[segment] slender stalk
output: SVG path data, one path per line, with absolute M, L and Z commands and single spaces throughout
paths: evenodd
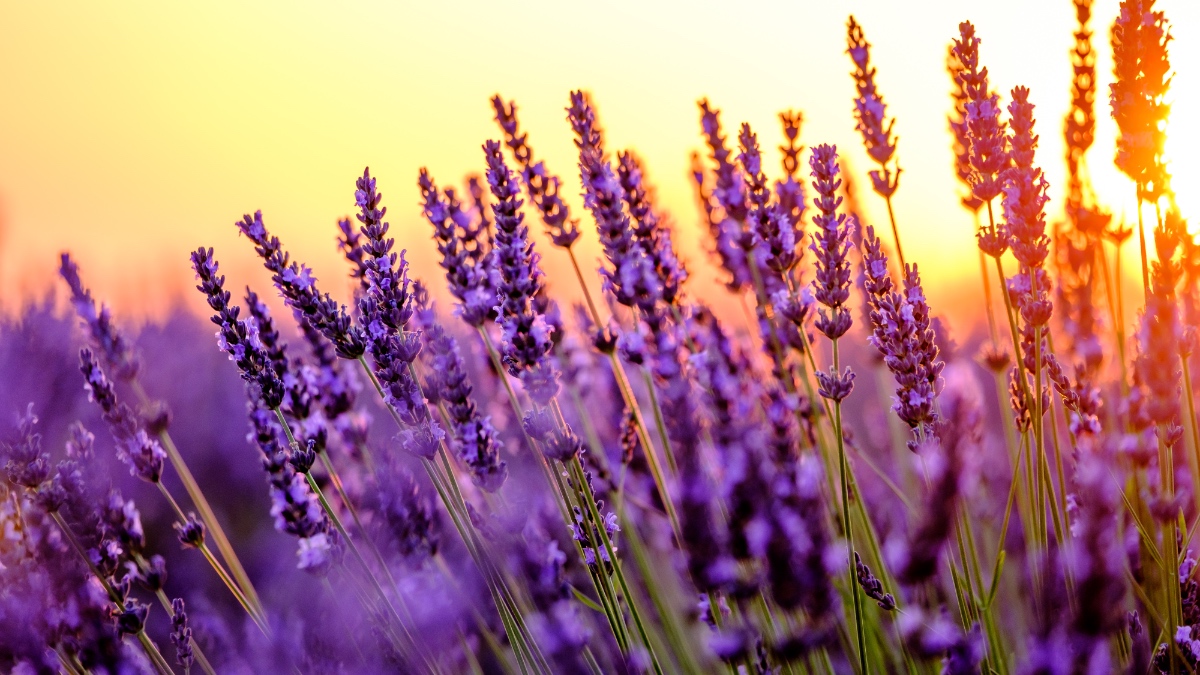
M 867 658 L 860 592 L 859 586 L 856 582 L 856 570 L 852 553 L 854 549 L 852 528 L 850 519 L 848 465 L 842 429 L 842 419 L 841 400 L 833 401 L 834 415 L 833 419 L 839 458 L 839 467 L 841 487 L 842 517 L 843 528 L 847 541 L 848 582 L 851 588 L 855 626 L 858 644 L 860 671 L 863 675 L 868 674 Z M 832 357 L 834 373 L 841 374 L 838 339 L 832 339 Z
M 886 204 L 897 253 L 900 264 L 900 268 L 902 272 L 907 269 L 904 256 L 902 249 L 892 202 L 892 197 L 890 194 L 886 199 Z
M 322 508 L 347 545 L 373 587 L 387 608 L 391 617 L 401 629 L 406 640 L 421 657 L 428 662 L 429 658 L 424 652 L 406 625 L 353 539 L 345 527 L 340 517 L 334 509 L 310 472 L 306 470 L 303 474 L 311 490 L 317 497 Z M 284 430 L 289 444 L 294 451 L 298 450 L 299 446 L 282 411 L 277 407 L 272 409 Z M 427 663 L 433 671 L 438 671 L 436 664 Z
M 215 514 L 174 442 L 167 430 L 163 429 L 156 434 L 184 487 L 217 547 L 222 559 L 228 564 L 233 577 L 256 610 L 265 614 L 261 601 L 252 583 Z M 136 396 L 143 405 L 150 403 L 150 399 L 139 380 L 134 379 L 131 384 Z
M 201 541 L 197 548 L 203 555 L 212 568 L 231 593 L 264 634 L 270 635 L 269 627 L 264 613 L 255 608 L 244 592 L 221 563 L 212 553 L 205 541 Z M 188 517 L 160 480 L 155 483 L 160 492 L 169 503 L 182 524 L 188 523 Z
M 1141 184 L 1138 183 L 1137 190 L 1138 240 L 1140 249 L 1142 281 L 1143 281 L 1144 299 L 1148 301 L 1150 292 L 1149 269 L 1146 239 L 1145 235 L 1143 214 L 1142 212 L 1143 200 L 1141 194 Z
M 550 673 L 549 668 L 540 652 L 532 642 L 520 612 L 507 589 L 507 583 L 497 569 L 493 569 L 487 556 L 482 552 L 483 542 L 477 538 L 456 484 L 450 487 L 442 480 L 436 464 L 424 459 L 423 464 L 458 532 L 477 567 L 484 576 L 506 630 L 523 673 L 528 673 L 531 667 L 539 672 Z M 400 429 L 405 429 L 406 425 L 386 399 L 381 386 L 364 358 L 359 358 L 359 362 L 368 375 L 381 399 Z M 442 442 L 438 451 L 445 456 L 449 453 Z M 409 370 L 415 378 L 415 371 Z

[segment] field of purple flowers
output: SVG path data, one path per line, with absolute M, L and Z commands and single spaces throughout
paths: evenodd
M 1096 90 L 1090 0 L 1077 0 L 1072 109 L 1064 123 L 1069 181 L 1051 209 L 1029 89 L 993 92 L 975 26 L 964 22 L 949 48 L 949 125 L 963 206 L 977 221 L 983 336 L 958 346 L 925 298 L 917 262 L 903 258 L 904 227 L 891 205 L 903 171 L 863 27 L 850 17 L 847 47 L 857 91 L 852 113 L 874 167 L 867 182 L 891 218 L 875 227 L 863 221 L 834 145 L 801 146 L 802 114 L 782 112 L 782 167 L 767 167 L 758 132 L 727 126 L 707 99 L 698 104 L 706 156 L 693 158 L 699 212 L 729 297 L 696 298 L 637 154 L 608 149 L 590 95 L 572 91 L 566 113 L 577 144 L 585 214 L 570 211 L 559 176 L 537 159 L 512 101 L 493 99 L 498 134 L 460 190 L 422 170 L 418 182 L 452 302 L 436 307 L 428 289 L 443 279 L 413 279 L 390 234 L 382 194 L 369 170 L 355 180 L 356 219 L 339 221 L 335 234 L 356 291 L 349 307 L 322 291 L 313 270 L 291 257 L 260 212 L 235 223 L 272 275 L 274 289 L 228 288 L 212 248 L 198 248 L 190 258 L 212 325 L 185 311 L 131 334 L 88 289 L 85 273 L 64 253 L 59 270 L 74 313 L 46 301 L 0 323 L 0 409 L 11 421 L 0 432 L 0 671 L 18 673 L 832 673 L 1194 673 L 1200 666 L 1200 590 L 1193 537 L 1200 519 L 1200 440 L 1191 370 L 1200 322 L 1200 248 L 1177 209 L 1162 156 L 1170 79 L 1168 22 L 1149 0 L 1124 0 L 1110 32 L 1116 73 L 1108 104 L 1120 132 L 1114 159 L 1140 200 L 1137 224 L 1116 222 L 1089 183 L 1085 156 L 1093 142 Z M 585 302 L 558 307 L 540 266 L 543 255 L 568 259 Z M 594 224 L 603 247 L 602 294 L 589 296 L 575 242 Z M 536 251 L 529 231 L 544 227 L 553 247 Z M 276 293 L 291 313 L 273 316 L 265 299 Z M 1124 274 L 1142 279 L 1135 295 L 1120 284 Z

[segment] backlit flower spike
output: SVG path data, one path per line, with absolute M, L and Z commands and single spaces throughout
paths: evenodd
M 954 40 L 953 53 L 958 60 L 960 67 L 957 72 L 958 80 L 967 97 L 965 106 L 967 127 L 970 140 L 969 156 L 972 173 L 971 182 L 974 196 L 985 203 L 999 196 L 1003 186 L 1001 173 L 1009 162 L 1006 143 L 1005 124 L 1000 120 L 1001 109 L 998 96 L 990 91 L 987 68 L 980 65 L 979 52 L 980 39 L 976 36 L 974 27 L 969 21 L 959 24 L 960 36 Z
M 579 164 L 584 190 L 585 207 L 592 213 L 606 258 L 611 266 L 605 266 L 601 270 L 605 290 L 610 291 L 618 302 L 629 307 L 637 306 L 649 312 L 663 298 L 663 286 L 656 273 L 653 263 L 635 239 L 633 224 L 624 204 L 624 191 L 617 174 L 605 153 L 602 136 L 596 121 L 595 111 L 588 97 L 580 90 L 571 93 L 571 104 L 568 110 L 568 118 L 576 135 L 576 145 L 579 150 Z
M 733 152 L 726 145 L 726 139 L 721 130 L 720 111 L 711 107 L 707 99 L 702 99 L 699 103 L 701 114 L 701 127 L 711 153 L 710 158 L 715 165 L 716 183 L 713 190 L 713 195 L 728 217 L 739 223 L 744 222 L 748 214 L 748 206 L 743 182 L 738 173 L 738 169 L 732 160 Z
M 762 159 L 757 137 L 748 124 L 742 124 L 739 134 L 740 151 L 738 158 L 741 168 L 750 207 L 746 223 L 746 233 L 753 237 L 752 246 L 758 247 L 760 242 L 765 251 L 766 265 L 777 279 L 781 279 L 792 270 L 799 260 L 795 232 L 787 216 L 778 202 L 771 199 L 772 195 L 762 164 Z
M 846 304 L 849 298 L 850 267 L 847 255 L 850 244 L 850 230 L 856 225 L 839 208 L 844 200 L 837 194 L 840 183 L 836 146 L 821 145 L 814 148 L 810 163 L 812 169 L 813 187 L 817 195 L 813 202 L 818 212 L 812 219 L 815 227 L 810 248 L 816 256 L 816 274 L 812 283 L 815 299 L 829 311 L 822 310 L 815 326 L 830 339 L 837 339 L 849 330 L 851 319 Z
M 70 289 L 72 305 L 87 331 L 89 339 L 94 349 L 100 353 L 107 368 L 119 381 L 129 381 L 137 376 L 141 361 L 125 337 L 113 322 L 108 307 L 102 304 L 98 308 L 89 290 L 85 288 L 79 274 L 78 266 L 68 253 L 61 254 L 59 273 Z
M 955 47 L 952 43 L 948 48 L 947 66 L 954 88 L 951 93 L 953 109 L 947 120 L 954 140 L 952 147 L 955 155 L 955 173 L 960 183 L 966 187 L 966 193 L 960 196 L 960 203 L 968 210 L 976 214 L 982 207 L 984 202 L 974 195 L 972 187 L 973 170 L 970 157 L 971 140 L 968 127 L 966 107 L 969 97 L 962 74 L 964 67 L 956 53 Z
M 239 319 L 240 309 L 235 305 L 230 304 L 230 293 L 223 288 L 224 276 L 218 273 L 218 266 L 211 248 L 199 248 L 191 254 L 192 265 L 200 283 L 197 287 L 205 296 L 210 308 L 216 313 L 210 319 L 218 328 L 218 344 L 236 364 L 243 379 L 256 386 L 256 393 L 268 408 L 277 408 L 282 402 L 284 393 L 282 380 L 270 358 L 257 338 L 253 336 L 245 322 Z
M 782 155 L 783 178 L 775 182 L 774 186 L 777 200 L 792 229 L 794 239 L 799 243 L 803 236 L 803 216 L 807 205 L 803 182 L 799 179 L 800 156 L 805 147 L 798 142 L 804 117 L 801 112 L 789 110 L 779 114 L 786 143 L 778 147 Z M 797 251 L 802 252 L 802 248 Z
M 521 379 L 532 399 L 540 406 L 545 406 L 557 395 L 559 388 L 559 372 L 555 359 L 551 357 L 553 331 L 545 316 L 537 311 L 534 300 L 541 288 L 542 274 L 539 264 L 539 256 L 534 250 L 520 207 L 522 203 L 514 175 L 505 163 L 498 141 L 489 141 L 483 146 L 488 166 L 487 177 L 495 202 L 492 206 L 496 230 L 494 254 L 499 271 L 499 282 L 497 287 L 499 321 L 502 331 L 501 348 L 511 373 Z
M 1154 202 L 1169 191 L 1169 177 L 1162 159 L 1169 106 L 1164 100 L 1171 81 L 1170 67 L 1167 47 L 1172 38 L 1164 13 L 1154 11 L 1154 0 L 1123 0 L 1111 34 L 1115 81 L 1110 86 L 1110 106 L 1119 131 L 1115 161 L 1118 168 L 1138 184 L 1138 198 Z
M 80 367 L 90 399 L 101 407 L 103 418 L 108 425 L 116 446 L 117 457 L 129 468 L 130 474 L 151 483 L 158 483 L 161 479 L 165 463 L 166 454 L 158 440 L 149 436 L 138 420 L 136 414 L 124 403 L 117 399 L 113 384 L 106 376 L 92 351 L 86 347 L 80 350 Z
M 555 246 L 570 248 L 580 236 L 577 221 L 571 218 L 569 207 L 560 196 L 561 181 L 558 176 L 550 173 L 542 161 L 533 161 L 532 150 L 527 141 L 528 133 L 520 133 L 515 101 L 505 102 L 498 94 L 491 99 L 496 119 L 504 133 L 506 145 L 510 148 L 520 170 L 521 178 L 531 202 L 538 210 L 549 235 Z
M 467 324 L 474 327 L 482 326 L 492 314 L 496 303 L 496 293 L 491 256 L 482 222 L 474 223 L 462 208 L 452 188 L 440 191 L 427 170 L 421 168 L 418 185 L 422 195 L 424 215 L 434 228 L 434 238 L 441 256 L 441 265 L 445 272 L 450 292 L 459 301 L 455 310 Z
M 387 210 L 380 206 L 381 196 L 368 170 L 356 180 L 355 200 L 359 209 L 358 218 L 366 252 L 368 292 L 359 298 L 358 309 L 364 326 L 365 349 L 370 354 L 372 371 L 379 383 L 385 403 L 392 408 L 407 428 L 401 433 L 406 439 L 417 438 L 433 442 L 402 443 L 407 450 L 419 452 L 422 456 L 432 457 L 444 432 L 432 418 L 419 386 L 411 374 L 411 366 L 421 351 L 420 335 L 408 328 L 414 312 L 413 285 L 408 275 L 408 264 L 403 251 L 398 254 L 393 251 L 394 239 L 388 235 L 390 225 L 382 220 Z
M 338 303 L 327 294 L 322 295 L 316 285 L 316 279 L 309 268 L 291 260 L 277 237 L 269 234 L 264 224 L 261 211 L 256 211 L 253 216 L 247 215 L 235 224 L 240 232 L 251 240 L 264 265 L 272 274 L 273 282 L 288 305 L 298 317 L 302 317 L 312 323 L 334 346 L 340 357 L 355 360 L 365 352 L 365 339 L 361 330 L 353 324 L 345 306 Z
M 677 256 L 674 247 L 672 230 L 664 215 L 654 209 L 652 190 L 647 184 L 641 163 L 633 151 L 623 151 L 618 153 L 617 173 L 623 192 L 636 241 L 653 266 L 662 288 L 662 300 L 668 304 L 675 304 L 678 300 L 681 287 L 688 277 L 687 270 Z
M 1034 105 L 1028 101 L 1029 92 L 1028 88 L 1017 86 L 1012 91 L 1012 100 L 1008 107 L 1010 118 L 1010 156 L 1012 165 L 1003 172 L 1004 185 L 1003 206 L 1005 223 L 1014 257 L 1026 268 L 1042 268 L 1049 251 L 1049 238 L 1046 233 L 1045 210 L 1048 185 L 1041 170 L 1034 163 L 1038 137 L 1034 132 Z
M 471 384 L 467 374 L 467 367 L 456 340 L 437 322 L 426 300 L 417 313 L 417 319 L 425 346 L 424 352 L 429 373 L 424 390 L 431 404 L 444 405 L 450 419 L 451 433 L 460 458 L 471 471 L 472 480 L 484 490 L 494 493 L 504 484 L 508 474 L 508 467 L 499 454 L 503 443 L 489 416 L 484 416 L 476 405 Z
M 869 172 L 874 190 L 881 196 L 887 198 L 893 195 L 897 189 L 901 170 L 897 163 L 894 173 L 888 165 L 895 158 L 896 140 L 892 135 L 896 118 L 886 119 L 886 105 L 876 87 L 875 80 L 876 69 L 870 64 L 870 45 L 866 40 L 861 25 L 850 15 L 847 26 L 847 51 L 856 67 L 852 74 L 857 92 L 854 112 L 857 129 L 862 136 L 868 155 L 880 168 Z

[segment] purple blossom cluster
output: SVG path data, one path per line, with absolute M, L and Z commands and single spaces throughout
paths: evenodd
M 760 134 L 740 123 L 735 146 L 705 98 L 691 171 L 699 204 L 697 224 L 658 203 L 646 159 L 628 148 L 610 153 L 590 94 L 571 91 L 566 115 L 578 154 L 579 194 L 535 156 L 512 101 L 491 99 L 502 139 L 485 142 L 477 173 L 451 183 L 418 173 L 419 202 L 405 213 L 426 220 L 446 288 L 427 287 L 398 245 L 376 176 L 364 169 L 332 232 L 343 258 L 343 289 L 291 257 L 258 212 L 235 223 L 270 273 L 272 290 L 232 291 L 211 247 L 190 253 L 201 302 L 129 332 L 87 286 L 68 253 L 58 263 L 70 301 L 66 316 L 51 300 L 0 320 L 0 401 L 14 413 L 0 428 L 0 671 L 18 673 L 256 672 L 571 673 L 1191 673 L 1200 665 L 1200 582 L 1191 534 L 1200 519 L 1196 337 L 1200 332 L 1200 246 L 1173 197 L 1162 157 L 1171 34 L 1150 0 L 1124 0 L 1113 31 L 1118 166 L 1136 185 L 1144 244 L 1142 301 L 1127 296 L 1116 255 L 1133 231 L 1114 224 L 1088 180 L 1086 156 L 1095 139 L 1092 0 L 1076 0 L 1064 209 L 1056 211 L 1038 155 L 1037 113 L 1024 86 L 1012 88 L 1006 107 L 992 90 L 974 25 L 965 21 L 949 47 L 951 145 L 962 205 L 980 245 L 983 314 L 938 315 L 916 261 L 903 259 L 892 201 L 899 179 L 894 125 L 879 91 L 863 24 L 848 20 L 856 127 L 875 166 L 866 175 L 886 202 L 894 240 L 882 242 L 851 186 L 857 177 L 831 144 L 801 145 L 802 113 L 781 112 L 776 172 Z M 565 322 L 547 289 L 560 265 L 571 265 L 583 300 Z M 593 297 L 578 260 L 592 226 L 601 248 L 600 295 Z M 683 258 L 680 244 L 693 232 L 708 233 L 713 270 Z M 704 295 L 695 277 L 719 271 L 728 294 Z

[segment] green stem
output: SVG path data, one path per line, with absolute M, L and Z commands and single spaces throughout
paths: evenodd
M 183 485 L 211 536 L 222 558 L 229 567 L 240 588 L 258 612 L 265 615 L 264 608 L 255 589 L 221 525 L 168 431 L 164 429 L 156 434 Z M 139 381 L 134 379 L 131 384 L 136 396 L 143 405 L 150 404 L 150 399 Z

